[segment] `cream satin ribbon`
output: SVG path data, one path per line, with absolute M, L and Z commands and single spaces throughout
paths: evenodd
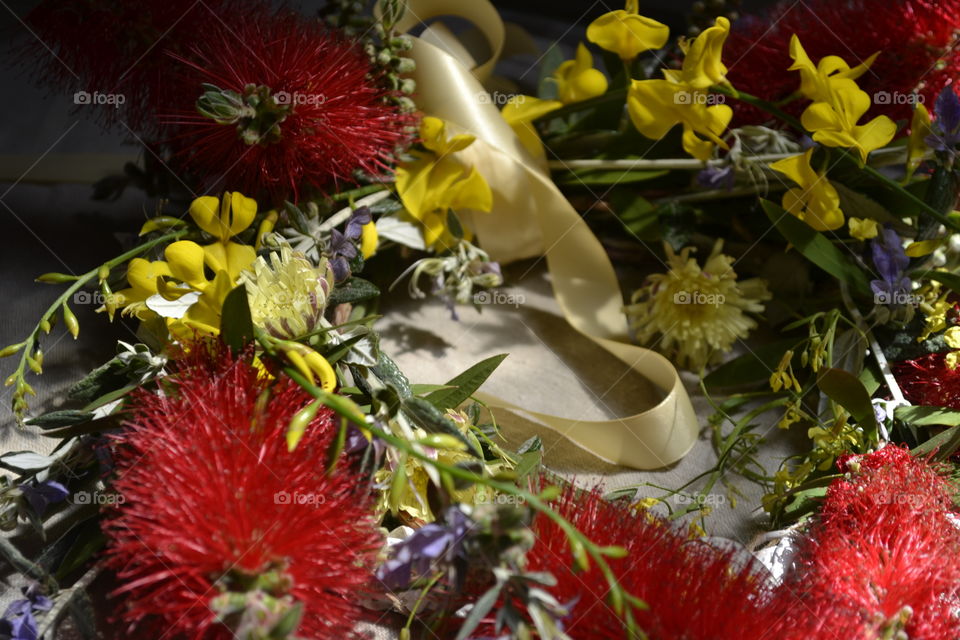
M 569 324 L 655 384 L 665 395 L 655 406 L 639 414 L 608 421 L 581 421 L 530 411 L 484 394 L 487 404 L 531 417 L 603 460 L 640 469 L 657 469 L 679 460 L 694 446 L 699 430 L 697 417 L 675 367 L 665 358 L 656 352 L 629 344 L 621 291 L 613 267 L 599 241 L 551 180 L 527 152 L 480 84 L 491 74 L 504 44 L 504 29 L 498 13 L 487 0 L 408 0 L 408 10 L 397 26 L 406 32 L 428 19 L 449 14 L 470 21 L 486 36 L 494 56 L 474 69 L 462 51 L 436 28 L 425 38 L 415 38 L 410 55 L 415 61 L 416 101 L 424 113 L 446 120 L 455 133 L 457 129 L 476 135 L 477 141 L 459 154 L 465 164 L 476 166 L 494 190 L 494 208 L 491 214 L 475 214 L 471 220 L 484 249 L 502 263 L 544 253 L 557 301 Z

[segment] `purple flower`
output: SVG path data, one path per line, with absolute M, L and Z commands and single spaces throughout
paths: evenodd
M 458 507 L 451 507 L 446 511 L 444 524 L 432 523 L 423 526 L 393 548 L 392 557 L 378 569 L 377 576 L 390 588 L 399 589 L 406 588 L 415 577 L 427 574 L 433 566 L 450 566 L 458 559 L 463 559 L 463 542 L 472 522 Z
M 911 288 L 911 280 L 903 274 L 909 263 L 909 259 L 904 251 L 901 240 L 894 230 L 886 228 L 871 242 L 872 259 L 875 267 L 881 278 L 872 280 L 870 284 L 875 296 L 876 304 L 898 305 L 905 299 Z
M 34 481 L 20 485 L 19 489 L 38 516 L 42 516 L 49 505 L 63 501 L 69 494 L 68 490 L 60 483 L 53 481 L 38 482 Z
M 372 221 L 372 216 L 369 207 L 360 207 L 353 212 L 347 224 L 345 234 L 347 238 L 354 240 L 359 239 L 362 234 L 362 227 Z
M 931 127 L 932 133 L 925 138 L 925 143 L 934 150 L 954 155 L 958 144 L 960 144 L 960 100 L 951 86 L 947 86 L 942 89 L 935 102 L 935 108 L 936 120 Z
M 41 593 L 36 584 L 21 589 L 26 598 L 16 600 L 10 603 L 0 621 L 0 638 L 12 640 L 37 640 L 38 634 L 37 624 L 34 614 L 39 611 L 47 611 L 52 608 L 53 602 Z
M 697 183 L 703 188 L 717 190 L 721 189 L 729 191 L 733 188 L 735 181 L 735 172 L 732 165 L 721 168 L 715 167 L 709 167 L 700 171 L 697 175 Z

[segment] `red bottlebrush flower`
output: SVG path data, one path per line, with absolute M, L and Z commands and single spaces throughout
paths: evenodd
M 288 452 L 284 435 L 291 417 L 312 398 L 286 377 L 271 381 L 245 359 L 233 359 L 223 347 L 197 347 L 164 387 L 164 394 L 142 392 L 134 398 L 131 417 L 124 431 L 116 437 L 117 478 L 114 486 L 122 500 L 103 526 L 108 539 L 106 559 L 122 586 L 114 592 L 123 600 L 122 619 L 142 634 L 159 628 L 165 636 L 208 640 L 234 638 L 233 633 L 214 619 L 215 598 L 251 597 L 266 609 L 279 602 L 302 605 L 304 614 L 296 635 L 307 638 L 344 637 L 363 614 L 356 595 L 368 581 L 381 543 L 362 481 L 343 466 L 328 476 L 322 464 L 335 431 L 331 412 L 322 408 L 293 452 Z
M 353 183 L 355 171 L 376 175 L 383 172 L 396 147 L 410 137 L 411 118 L 385 102 L 387 91 L 376 83 L 370 62 L 356 44 L 327 29 L 320 23 L 288 12 L 257 20 L 230 21 L 228 25 L 216 25 L 191 48 L 176 76 L 176 94 L 172 103 L 156 105 L 158 112 L 166 112 L 175 125 L 171 143 L 183 165 L 200 179 L 202 185 L 251 193 L 267 192 L 275 202 L 284 198 L 295 200 L 302 189 L 319 191 L 344 181 Z M 277 122 L 274 131 L 260 120 L 218 124 L 214 119 L 197 114 L 196 103 L 204 92 L 204 82 L 240 96 L 259 90 L 269 123 Z
M 960 530 L 950 518 L 953 489 L 927 462 L 910 457 L 906 450 L 889 445 L 879 452 L 864 457 L 859 472 L 838 480 L 829 487 L 819 520 L 798 553 L 797 565 L 778 592 L 778 599 L 802 603 L 783 624 L 785 634 L 773 637 L 804 638 L 869 638 L 894 637 L 893 632 L 903 630 L 910 639 L 939 640 L 957 637 L 960 621 L 957 614 L 960 592 Z
M 150 107 L 164 103 L 169 94 L 170 59 L 168 52 L 185 52 L 190 44 L 206 37 L 211 25 L 233 20 L 243 5 L 235 0 L 142 0 L 135 2 L 120 0 L 44 0 L 26 16 L 26 23 L 35 35 L 20 54 L 21 60 L 47 83 L 72 93 L 78 109 L 90 113 L 106 124 L 123 122 L 136 131 L 156 132 L 155 114 Z M 97 96 L 114 96 L 109 104 L 97 102 Z
M 621 545 L 630 553 L 626 558 L 608 560 L 611 568 L 626 591 L 643 600 L 650 608 L 634 612 L 638 626 L 652 639 L 688 640 L 757 639 L 770 625 L 774 613 L 764 606 L 771 594 L 765 570 L 731 549 L 723 550 L 673 527 L 670 523 L 645 511 L 605 500 L 596 492 L 583 492 L 569 486 L 553 506 L 591 540 L 601 545 Z M 532 526 L 537 541 L 527 555 L 528 571 L 551 573 L 558 581 L 549 591 L 570 611 L 563 621 L 565 633 L 578 640 L 621 639 L 626 637 L 623 624 L 607 602 L 608 583 L 594 562 L 588 571 L 576 572 L 566 535 L 553 520 L 538 513 Z
M 908 97 L 916 88 L 931 107 L 941 88 L 957 77 L 960 70 L 960 50 L 955 45 L 955 35 L 960 26 L 960 3 L 956 0 L 892 0 L 881 2 L 866 0 L 815 0 L 804 2 L 784 0 L 761 16 L 747 16 L 735 22 L 724 47 L 723 58 L 729 69 L 728 78 L 736 88 L 772 101 L 784 99 L 799 88 L 799 73 L 790 70 L 789 41 L 793 34 L 798 34 L 806 51 L 815 62 L 826 55 L 839 55 L 853 67 L 877 52 L 881 52 L 870 70 L 858 79 L 859 86 L 874 98 L 870 116 L 884 114 L 894 119 L 909 119 L 913 107 Z M 766 121 L 769 115 L 742 103 L 736 103 L 735 126 Z M 798 116 L 810 101 L 798 100 L 787 107 L 788 112 Z
M 943 407 L 960 410 L 960 366 L 953 370 L 946 364 L 946 353 L 934 353 L 911 360 L 898 362 L 893 365 L 893 373 L 906 399 L 914 405 Z

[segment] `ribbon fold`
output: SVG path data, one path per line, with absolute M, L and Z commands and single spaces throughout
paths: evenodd
M 405 32 L 430 19 L 449 14 L 470 21 L 486 38 L 493 55 L 479 66 L 448 29 L 432 26 L 415 41 L 409 55 L 415 61 L 416 101 L 423 113 L 443 119 L 454 129 L 477 136 L 475 143 L 460 153 L 465 163 L 475 166 L 493 188 L 494 206 L 491 214 L 475 214 L 468 221 L 474 227 L 481 245 L 495 260 L 506 262 L 544 254 L 557 301 L 569 324 L 656 385 L 665 395 L 656 405 L 639 414 L 606 421 L 583 421 L 534 412 L 482 393 L 482 399 L 492 408 L 529 416 L 602 460 L 639 469 L 656 469 L 678 461 L 693 447 L 699 432 L 698 419 L 675 367 L 659 353 L 630 344 L 620 287 L 612 265 L 599 241 L 545 172 L 528 153 L 480 84 L 490 77 L 504 44 L 504 24 L 489 0 L 408 0 L 406 12 L 397 25 Z

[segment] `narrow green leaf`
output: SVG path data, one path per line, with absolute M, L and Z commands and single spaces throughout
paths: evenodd
M 938 458 L 942 458 L 950 455 L 960 448 L 960 428 L 953 427 L 943 431 L 911 450 L 911 454 L 915 456 L 925 456 L 935 451 L 938 453 Z
M 228 293 L 222 305 L 221 326 L 221 337 L 233 353 L 237 353 L 254 340 L 254 329 L 245 286 L 241 284 Z
M 820 389 L 833 400 L 847 410 L 869 437 L 871 442 L 875 441 L 878 436 L 878 426 L 870 396 L 863 384 L 855 375 L 840 369 L 830 368 L 822 371 L 818 377 L 817 384 Z
M 464 402 L 479 389 L 479 388 L 509 354 L 500 354 L 486 359 L 474 365 L 470 368 L 447 382 L 447 386 L 456 388 L 434 391 L 424 398 L 438 409 L 443 410 L 455 408 Z
M 380 295 L 380 291 L 378 287 L 369 281 L 356 277 L 352 277 L 344 283 L 337 285 L 333 290 L 328 300 L 328 306 L 333 307 L 345 303 L 353 303 L 374 298 Z
M 794 216 L 786 212 L 778 205 L 770 201 L 761 199 L 761 203 L 769 219 L 783 236 L 789 242 L 804 256 L 819 267 L 842 282 L 846 283 L 856 292 L 862 295 L 870 295 L 868 280 L 864 272 L 825 236 Z
M 472 455 L 482 459 L 482 454 L 473 442 L 462 434 L 456 424 L 439 409 L 425 399 L 414 396 L 410 396 L 403 399 L 402 404 L 403 411 L 420 427 L 429 433 L 439 433 L 451 435 L 466 445 Z
M 942 407 L 932 406 L 903 406 L 895 409 L 895 417 L 909 425 L 916 426 L 956 426 L 960 425 L 960 411 L 953 410 Z
M 70 426 L 88 421 L 93 418 L 94 413 L 88 411 L 74 410 L 59 410 L 50 412 L 26 421 L 26 425 L 37 426 L 43 429 L 49 429 Z
M 470 637 L 472 633 L 483 619 L 492 609 L 499 597 L 503 584 L 499 581 L 481 596 L 474 604 L 458 633 L 455 640 L 465 640 Z

